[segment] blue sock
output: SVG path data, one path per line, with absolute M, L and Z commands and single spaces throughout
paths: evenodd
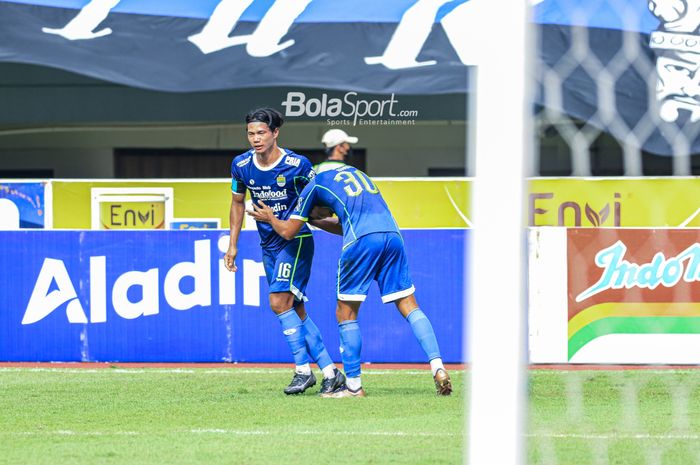
M 323 342 L 321 334 L 319 330 L 311 318 L 308 316 L 302 321 L 303 325 L 306 330 L 306 346 L 308 353 L 316 362 L 321 369 L 333 363 L 331 358 Z
M 277 315 L 281 323 L 284 336 L 292 352 L 294 359 L 296 365 L 306 365 L 309 361 L 305 341 L 305 330 L 302 322 L 294 308 Z
M 411 326 L 413 333 L 426 354 L 429 360 L 441 357 L 436 337 L 432 326 L 426 315 L 418 307 L 408 315 L 407 320 Z
M 350 320 L 339 323 L 339 328 L 341 347 L 341 355 L 344 367 L 345 373 L 348 378 L 353 378 L 361 375 L 360 358 L 362 344 L 362 340 L 359 326 L 356 320 Z

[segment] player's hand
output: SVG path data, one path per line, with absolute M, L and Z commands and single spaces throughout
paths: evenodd
M 274 220 L 274 214 L 273 210 L 262 201 L 258 199 L 258 206 L 254 203 L 252 204 L 253 210 L 247 210 L 248 215 L 255 219 L 255 220 L 259 222 L 270 223 Z
M 225 266 L 229 271 L 233 272 L 237 272 L 237 267 L 235 261 L 238 252 L 236 247 L 230 245 L 224 257 L 224 262 Z

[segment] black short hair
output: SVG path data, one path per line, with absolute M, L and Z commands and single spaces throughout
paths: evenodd
M 267 124 L 270 130 L 273 131 L 283 126 L 284 120 L 280 112 L 272 108 L 260 108 L 252 111 L 247 114 L 245 120 L 247 124 L 254 122 L 259 122 Z

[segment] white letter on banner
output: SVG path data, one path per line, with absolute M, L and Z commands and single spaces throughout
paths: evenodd
M 236 25 L 245 10 L 252 4 L 253 0 L 222 0 L 216 7 L 209 20 L 200 33 L 188 37 L 188 40 L 193 43 L 205 54 L 212 53 L 232 46 L 244 44 L 250 36 L 243 36 L 229 37 L 229 35 Z
M 158 284 L 158 269 L 154 268 L 144 272 L 133 271 L 125 273 L 118 277 L 114 284 L 112 292 L 112 302 L 115 312 L 122 317 L 126 319 L 133 319 L 147 315 L 154 315 L 159 313 Z M 128 290 L 133 286 L 140 286 L 142 289 L 142 297 L 140 301 L 136 302 L 131 302 L 128 298 Z
M 16 230 L 20 229 L 20 213 L 16 204 L 12 201 L 8 199 L 0 198 L 0 230 Z
M 88 4 L 62 29 L 46 28 L 41 28 L 44 33 L 59 35 L 69 40 L 78 40 L 93 39 L 111 34 L 112 32 L 111 28 L 106 28 L 93 32 L 101 22 L 105 20 L 111 11 L 121 0 L 93 0 Z
M 291 39 L 281 44 L 278 42 L 287 34 L 293 23 L 303 12 L 312 0 L 277 0 L 267 12 L 250 38 L 246 47 L 247 52 L 252 56 L 257 57 L 267 57 L 293 45 L 295 41 Z
M 209 20 L 201 32 L 187 38 L 193 43 L 206 55 L 233 46 L 247 44 L 246 50 L 249 55 L 256 57 L 265 57 L 270 56 L 294 44 L 295 40 L 289 40 L 281 44 L 279 42 L 288 32 L 296 18 L 303 12 L 312 0 L 276 0 L 262 19 L 253 34 L 237 36 L 229 36 L 245 10 L 251 5 L 253 0 L 222 0 L 217 6 Z
M 176 310 L 187 310 L 197 305 L 206 306 L 211 306 L 211 281 L 210 240 L 200 240 L 195 242 L 195 258 L 194 262 L 182 262 L 177 264 L 172 267 L 165 277 L 164 292 L 166 300 L 171 307 Z M 186 276 L 190 276 L 194 278 L 194 289 L 191 293 L 187 294 L 182 293 L 180 289 L 180 281 Z
M 243 260 L 244 280 L 244 305 L 260 307 L 260 278 L 265 276 L 265 271 L 263 263 L 245 259 L 247 260 Z
M 441 7 L 454 0 L 420 0 L 405 12 L 383 55 L 378 57 L 366 57 L 365 62 L 370 65 L 381 64 L 390 69 L 402 69 L 433 65 L 437 62 L 433 60 L 421 62 L 415 60 L 423 47 L 433 27 L 438 12 Z M 470 0 L 469 4 L 477 0 Z
M 219 286 L 219 305 L 232 305 L 236 303 L 236 295 L 235 282 L 236 272 L 231 272 L 225 267 L 224 260 L 220 259 L 218 262 Z M 224 254 L 227 252 L 230 239 L 230 235 L 226 234 L 219 237 L 217 244 L 219 252 Z
M 218 264 L 219 282 L 219 305 L 233 305 L 236 301 L 235 279 L 236 273 L 228 271 L 224 264 L 224 260 L 220 259 Z
M 26 325 L 35 323 L 46 317 L 63 303 L 68 302 L 66 310 L 67 318 L 70 323 L 88 323 L 87 318 L 64 264 L 62 260 L 45 258 L 31 296 L 21 324 Z M 57 288 L 48 293 L 51 285 L 55 281 Z
M 90 323 L 102 323 L 106 322 L 106 256 L 95 256 L 90 258 L 90 300 L 89 304 L 90 314 Z
M 488 18 L 483 11 L 483 7 L 488 0 L 471 0 L 457 7 L 443 18 L 441 22 L 450 42 L 456 51 L 462 63 L 468 66 L 481 64 L 480 54 L 489 53 L 493 53 L 488 46 L 483 46 L 482 42 L 486 39 L 482 34 L 483 28 L 479 23 L 497 23 L 492 18 Z

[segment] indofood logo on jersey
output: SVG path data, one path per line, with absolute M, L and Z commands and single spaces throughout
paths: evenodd
M 79 262 L 81 266 L 87 266 L 87 270 L 73 268 L 63 260 L 49 257 L 44 259 L 22 318 L 21 325 L 30 325 L 41 321 L 63 306 L 68 322 L 78 324 L 107 322 L 109 303 L 117 317 L 129 320 L 156 315 L 161 311 L 161 292 L 167 305 L 173 310 L 184 311 L 199 307 L 236 304 L 236 289 L 235 274 L 225 269 L 223 258 L 218 259 L 217 271 L 212 273 L 211 239 L 194 241 L 194 259 L 158 266 L 146 264 L 142 270 L 125 270 L 114 279 L 108 279 L 107 270 L 113 271 L 114 267 L 125 262 L 118 257 L 124 253 L 123 247 L 118 246 L 109 250 L 113 258 L 107 255 L 89 256 Z M 239 270 L 243 275 L 243 305 L 260 306 L 260 279 L 265 273 L 261 262 L 239 258 Z M 81 300 L 76 289 L 83 291 L 83 282 L 75 279 L 76 275 L 84 276 L 88 270 L 89 299 Z M 229 236 L 223 236 L 218 239 L 217 245 L 222 257 L 228 247 Z M 194 282 L 189 291 L 182 291 L 182 281 Z M 218 293 L 213 293 L 213 282 L 218 282 Z M 132 245 L 127 242 L 124 246 L 131 249 Z M 160 284 L 163 274 L 164 278 L 162 289 Z
M 252 195 L 256 196 L 256 199 L 263 200 L 273 200 L 271 201 L 280 200 L 284 200 L 288 198 L 287 188 L 277 191 L 271 189 L 267 186 L 263 186 L 262 189 L 252 191 Z M 279 184 L 279 177 L 278 182 Z
M 600 337 L 615 334 L 700 334 L 700 234 L 697 230 L 589 229 L 568 230 L 568 296 L 569 301 L 568 336 L 568 356 L 569 360 L 588 343 Z
M 658 30 L 651 33 L 650 47 L 657 51 L 656 67 L 658 78 L 656 90 L 660 116 L 664 121 L 671 122 L 678 120 L 681 111 L 689 111 L 691 123 L 700 120 L 700 85 L 697 80 L 700 63 L 700 0 L 649 0 L 649 10 L 661 21 Z

